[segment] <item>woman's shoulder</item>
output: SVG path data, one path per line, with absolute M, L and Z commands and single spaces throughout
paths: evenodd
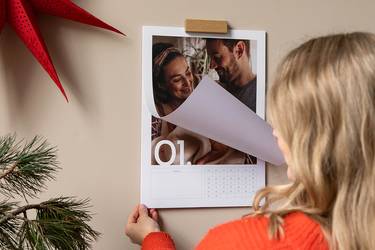
M 219 225 L 211 229 L 199 244 L 197 249 L 275 249 L 275 247 L 279 247 L 287 249 L 328 249 L 328 246 L 318 223 L 303 213 L 301 212 L 294 212 L 285 216 L 283 226 L 285 236 L 278 240 L 273 240 L 269 238 L 268 231 L 268 219 L 266 216 L 246 217 Z
M 218 225 L 211 229 L 211 231 L 220 231 L 229 229 L 233 229 L 245 227 L 250 227 L 258 230 L 263 228 L 267 229 L 269 220 L 267 216 L 262 215 L 258 216 L 253 216 L 249 215 L 240 219 L 238 219 L 221 224 Z M 311 228 L 316 228 L 320 229 L 319 224 L 307 215 L 302 212 L 291 212 L 283 217 L 283 227 L 285 231 L 289 231 L 293 227 L 298 226 L 296 227 L 302 226 L 306 227 L 307 226 L 311 226 Z

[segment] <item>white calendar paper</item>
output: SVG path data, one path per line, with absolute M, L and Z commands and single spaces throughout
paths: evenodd
M 264 122 L 265 104 L 265 32 L 232 30 L 230 34 L 218 36 L 186 34 L 182 28 L 158 27 L 143 27 L 142 64 L 142 128 L 141 169 L 141 203 L 154 208 L 249 206 L 256 191 L 265 186 L 265 161 L 281 165 L 283 159 L 273 136 L 271 127 Z

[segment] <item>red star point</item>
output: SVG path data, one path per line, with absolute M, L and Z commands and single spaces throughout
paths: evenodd
M 71 20 L 105 29 L 124 35 L 122 32 L 102 21 L 78 6 L 69 0 L 0 0 L 0 33 L 6 22 L 8 23 L 42 66 L 48 73 L 67 101 L 69 101 L 57 74 L 45 44 L 35 20 L 35 13 L 43 13 Z

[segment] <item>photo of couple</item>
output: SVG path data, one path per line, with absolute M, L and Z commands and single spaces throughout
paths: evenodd
M 251 110 L 256 113 L 257 78 L 256 69 L 256 41 L 250 40 L 188 37 L 153 36 L 152 47 L 152 78 L 155 107 L 160 117 L 166 116 L 174 111 L 187 100 L 197 86 L 204 75 L 208 75 L 226 90 Z M 164 144 L 157 148 L 157 157 L 160 161 L 165 162 L 171 159 L 172 150 L 176 150 L 177 156 L 183 152 L 185 161 L 192 165 L 241 164 L 257 164 L 257 158 L 220 143 L 153 116 L 151 129 L 152 149 L 151 161 L 153 165 L 159 165 L 155 157 L 155 147 L 159 142 L 167 140 L 176 145 L 174 149 L 169 145 Z M 179 165 L 178 157 L 174 157 L 175 161 L 171 165 Z M 182 148 L 177 145 L 177 140 L 184 143 Z

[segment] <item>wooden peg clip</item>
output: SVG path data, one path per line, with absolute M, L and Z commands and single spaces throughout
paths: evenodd
M 187 32 L 202 33 L 219 33 L 224 34 L 228 32 L 228 26 L 227 21 L 213 20 L 208 20 L 190 19 L 186 19 L 185 22 L 185 31 Z

